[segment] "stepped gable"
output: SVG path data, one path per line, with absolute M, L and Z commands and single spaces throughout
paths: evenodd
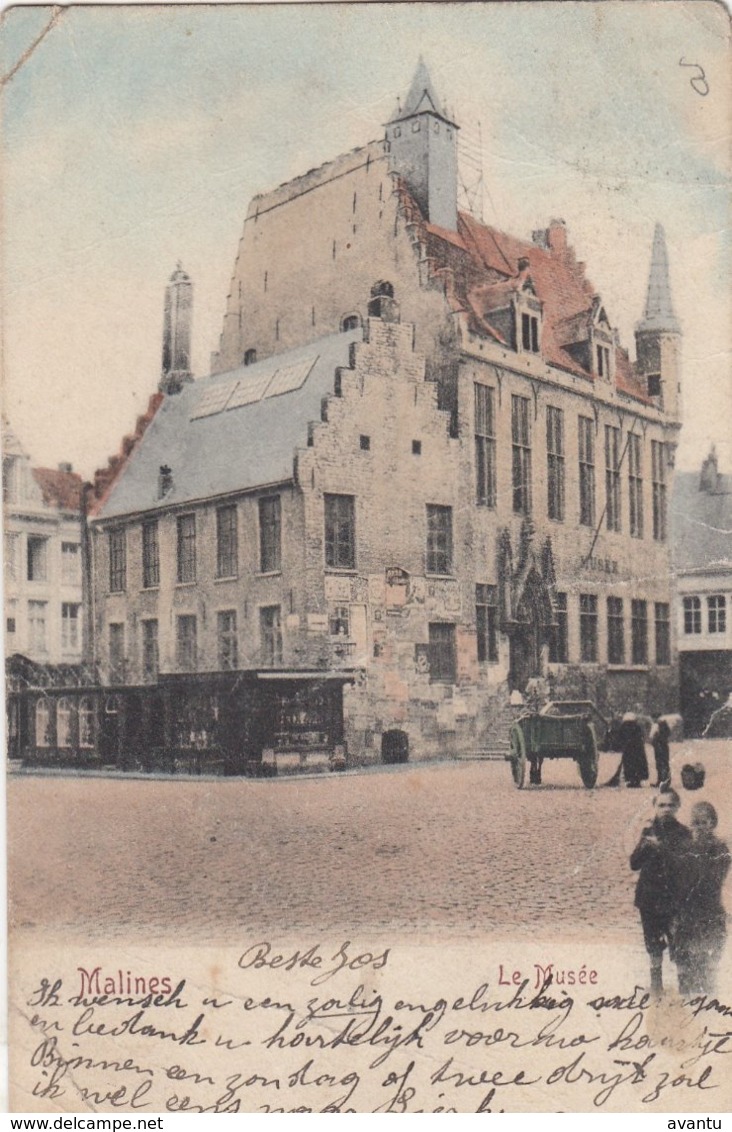
M 34 479 L 41 490 L 44 505 L 60 510 L 76 512 L 80 511 L 82 492 L 82 479 L 79 474 L 61 469 L 33 468 L 32 473 Z
M 132 453 L 139 443 L 165 398 L 164 394 L 158 392 L 150 396 L 146 412 L 138 417 L 134 433 L 124 436 L 119 453 L 110 457 L 107 466 L 94 472 L 93 495 L 90 511 L 92 515 L 98 513 L 104 505 L 113 486 L 126 465 Z
M 425 247 L 432 274 L 438 276 L 450 273 L 452 286 L 445 289 L 453 310 L 468 312 L 471 327 L 482 336 L 487 335 L 500 344 L 509 345 L 499 331 L 488 322 L 485 316 L 507 302 L 512 292 L 521 287 L 528 277 L 542 305 L 542 354 L 549 363 L 591 381 L 595 376 L 580 365 L 563 346 L 571 340 L 570 329 L 573 323 L 587 322 L 597 299 L 596 292 L 567 240 L 564 224 L 552 224 L 546 233 L 546 246 L 516 237 L 481 223 L 467 213 L 459 212 L 459 230 L 456 234 L 424 221 L 415 202 L 409 201 L 406 187 L 398 185 L 403 210 Z M 617 346 L 615 354 L 615 383 L 620 392 L 647 403 L 649 399 L 626 350 Z

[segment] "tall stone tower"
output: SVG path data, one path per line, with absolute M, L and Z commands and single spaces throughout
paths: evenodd
M 438 99 L 425 63 L 421 57 L 403 107 L 399 106 L 386 127 L 386 139 L 389 144 L 393 170 L 401 175 L 428 221 L 450 231 L 457 230 L 457 131 L 459 127 L 452 121 Z
M 193 381 L 190 362 L 193 288 L 190 278 L 183 269 L 179 260 L 175 271 L 171 276 L 165 292 L 162 361 L 162 372 L 158 388 L 162 393 L 171 394 L 179 392 L 183 384 Z
M 635 331 L 638 372 L 646 380 L 648 392 L 670 417 L 679 418 L 681 414 L 681 327 L 674 313 L 671 294 L 668 260 L 664 230 L 661 224 L 657 223 L 654 234 L 647 295 L 644 314 Z

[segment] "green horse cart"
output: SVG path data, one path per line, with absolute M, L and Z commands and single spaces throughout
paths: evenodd
M 528 766 L 530 783 L 537 785 L 542 783 L 542 765 L 545 759 L 573 758 L 577 764 L 583 785 L 589 789 L 596 785 L 598 770 L 598 747 L 605 743 L 608 724 L 590 701 L 552 701 L 544 706 L 541 711 L 523 713 L 512 725 L 510 731 L 510 752 L 505 756 L 510 762 L 513 779 L 517 788 L 522 789 L 526 783 Z

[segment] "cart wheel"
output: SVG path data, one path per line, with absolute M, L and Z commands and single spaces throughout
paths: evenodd
M 594 788 L 597 782 L 598 768 L 598 753 L 594 730 L 589 722 L 586 726 L 583 744 L 583 752 L 578 760 L 581 778 L 584 786 L 589 789 Z
M 518 725 L 513 725 L 510 730 L 511 764 L 512 773 L 515 785 L 518 789 L 522 789 L 525 784 L 527 763 L 525 742 L 523 733 Z

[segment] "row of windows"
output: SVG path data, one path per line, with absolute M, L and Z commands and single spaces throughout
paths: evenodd
M 644 530 L 642 437 L 635 433 L 628 433 L 623 448 L 621 428 L 606 424 L 604 432 L 605 504 L 599 519 L 609 530 L 618 532 L 622 530 L 621 469 L 627 456 L 628 508 L 628 530 L 632 537 L 643 538 Z M 496 396 L 494 387 L 474 383 L 475 419 L 476 502 L 480 505 L 495 507 L 497 500 L 497 457 Z M 519 395 L 511 395 L 512 472 L 512 506 L 515 513 L 530 514 L 532 509 L 532 437 L 529 399 Z M 547 517 L 559 521 L 565 521 L 565 433 L 564 410 L 550 405 L 546 412 Z M 579 523 L 593 528 L 598 521 L 596 502 L 596 428 L 594 419 L 579 415 L 578 420 Z M 653 539 L 665 541 L 667 533 L 666 445 L 659 441 L 651 441 L 651 458 Z
M 262 573 L 279 571 L 281 567 L 281 501 L 279 495 L 259 499 L 259 566 Z M 238 548 L 238 513 L 236 504 L 219 507 L 216 513 L 216 578 L 236 577 L 239 569 Z M 178 516 L 176 523 L 176 581 L 181 584 L 196 582 L 198 573 L 196 516 L 192 514 Z M 142 576 L 144 588 L 156 588 L 160 583 L 159 520 L 153 519 L 142 523 Z M 109 587 L 111 592 L 123 592 L 127 584 L 127 542 L 125 528 L 117 528 L 109 532 Z
M 49 536 L 29 535 L 26 540 L 26 549 L 24 575 L 27 580 L 33 582 L 44 582 L 49 580 Z M 61 580 L 63 584 L 79 585 L 81 581 L 81 561 L 80 544 L 73 542 L 61 542 Z M 8 580 L 19 580 L 21 573 L 21 535 L 11 532 L 5 535 L 5 562 Z
M 28 617 L 29 649 L 35 654 L 45 653 L 48 649 L 47 628 L 48 602 L 28 601 Z M 61 603 L 61 645 L 64 652 L 77 652 L 81 646 L 80 626 L 81 622 L 81 606 L 77 603 Z M 9 636 L 17 632 L 16 618 L 9 615 L 6 619 L 6 631 Z
M 271 667 L 282 663 L 281 609 L 279 605 L 259 608 L 260 639 L 260 664 Z M 175 657 L 176 671 L 196 671 L 199 666 L 198 633 L 198 617 L 192 614 L 183 614 L 176 617 Z M 235 670 L 239 665 L 237 610 L 217 611 L 217 658 L 219 670 Z M 142 670 L 145 681 L 157 680 L 159 672 L 159 624 L 157 619 L 143 619 L 141 624 Z M 126 677 L 125 623 L 109 623 L 109 674 L 111 683 L 122 683 Z
M 727 626 L 726 597 L 722 595 L 711 595 L 706 598 L 706 620 L 707 632 L 711 634 L 725 634 Z M 692 596 L 683 598 L 684 634 L 689 635 L 702 634 L 702 601 L 700 597 Z
M 35 734 L 37 747 L 78 748 L 94 748 L 95 730 L 95 713 L 93 701 L 88 697 L 83 697 L 76 703 L 62 696 L 56 703 L 42 698 L 36 701 L 35 714 Z
M 324 498 L 324 550 L 326 567 L 338 569 L 356 569 L 355 496 L 326 494 Z M 438 505 L 426 505 L 426 573 L 445 575 L 452 572 L 453 553 L 452 508 Z M 281 569 L 281 519 L 280 496 L 272 496 L 259 500 L 260 570 L 264 573 Z M 216 517 L 216 576 L 220 578 L 237 577 L 238 557 L 237 508 L 232 505 L 217 509 Z M 181 584 L 195 582 L 197 578 L 196 515 L 190 514 L 177 517 L 176 581 Z M 142 523 L 142 571 L 144 588 L 155 588 L 160 582 L 159 532 L 157 519 Z M 109 584 L 111 593 L 125 591 L 127 575 L 126 530 L 118 528 L 109 532 Z

